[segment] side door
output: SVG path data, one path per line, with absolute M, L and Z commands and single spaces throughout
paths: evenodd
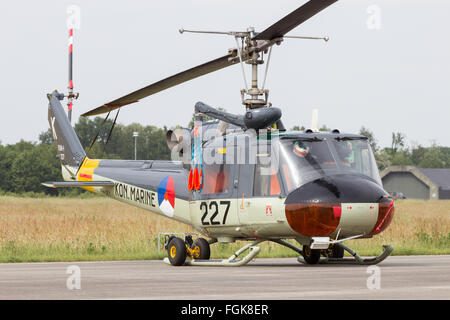
M 241 165 L 239 174 L 238 201 L 238 216 L 241 223 L 249 225 L 256 224 L 263 224 L 277 222 L 281 221 L 283 213 L 282 211 L 284 202 L 283 195 L 283 187 L 281 182 L 281 178 L 277 170 L 270 170 L 259 163 L 252 165 Z
M 234 183 L 237 183 L 236 204 L 237 216 L 241 225 L 246 225 L 253 223 L 250 216 L 250 211 L 252 210 L 253 190 L 253 185 L 254 169 L 255 165 L 245 164 L 241 164 L 236 166 L 237 172 L 238 170 L 237 178 Z
M 239 220 L 237 216 L 236 193 L 235 183 L 237 172 L 234 166 L 226 164 L 214 164 L 210 165 L 204 165 L 203 178 L 203 185 L 201 190 L 194 192 L 190 206 L 191 219 L 196 227 L 204 228 L 207 231 L 211 232 L 213 228 L 235 226 L 239 224 Z

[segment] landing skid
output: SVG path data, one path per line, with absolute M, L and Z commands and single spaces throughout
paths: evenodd
M 369 258 L 363 258 L 357 253 L 349 247 L 341 243 L 339 245 L 343 247 L 344 250 L 351 254 L 354 258 L 320 258 L 318 264 L 345 264 L 368 265 L 374 265 L 379 263 L 386 259 L 392 252 L 394 248 L 392 245 L 383 245 L 383 252 L 379 255 L 375 257 Z M 299 256 L 297 260 L 301 263 L 307 264 L 303 256 Z
M 217 260 L 210 260 L 190 259 L 186 259 L 184 265 L 189 266 L 208 266 L 237 267 L 242 266 L 248 263 L 257 256 L 260 251 L 260 247 L 254 247 L 265 240 L 257 240 L 247 245 L 235 252 L 232 256 L 227 259 Z M 250 250 L 246 256 L 241 259 L 235 259 L 248 249 Z M 170 265 L 170 260 L 166 257 L 163 261 Z
M 295 251 L 301 255 L 297 259 L 299 263 L 308 264 L 303 257 L 304 253 L 300 248 L 286 241 L 279 239 L 260 239 L 262 240 L 257 240 L 243 247 L 237 251 L 227 259 L 217 259 L 213 260 L 197 259 L 191 259 L 187 258 L 183 265 L 188 266 L 212 266 L 233 267 L 237 267 L 245 265 L 254 259 L 260 253 L 260 247 L 255 246 L 258 244 L 265 241 L 271 241 L 287 247 Z M 338 245 L 353 256 L 353 258 L 339 258 L 323 257 L 317 262 L 320 264 L 346 264 L 369 265 L 377 264 L 383 261 L 391 254 L 394 249 L 392 245 L 383 245 L 384 251 L 379 255 L 372 258 L 363 258 L 351 248 L 341 243 L 335 245 Z M 247 250 L 249 250 L 248 254 L 241 259 L 236 259 Z M 171 265 L 169 258 L 165 257 L 163 261 L 167 264 Z

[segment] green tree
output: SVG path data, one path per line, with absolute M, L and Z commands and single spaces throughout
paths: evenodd
M 383 170 L 384 169 L 392 164 L 391 154 L 387 150 L 383 149 L 385 150 L 379 150 L 379 151 L 374 153 L 374 156 L 376 160 L 377 165 L 379 170 Z
M 296 125 L 289 130 L 291 131 L 304 131 L 307 129 L 303 126 L 301 126 L 301 127 L 297 125 Z
M 372 133 L 369 129 L 362 126 L 359 132 L 359 134 L 368 138 L 368 141 L 371 146 L 373 151 L 376 152 L 377 152 L 379 148 L 377 142 L 377 141 L 374 136 L 373 131 Z
M 395 153 L 391 160 L 391 165 L 413 165 L 413 162 L 412 162 L 410 153 L 406 150 L 402 150 Z
M 53 139 L 53 135 L 51 130 L 50 127 L 47 131 L 43 131 L 39 136 L 39 142 L 42 144 L 49 144 L 47 145 L 53 144 L 54 140 Z
M 424 159 L 424 157 L 427 151 L 427 148 L 425 148 L 420 145 L 417 146 L 412 148 L 411 154 L 411 158 L 413 165 L 418 166 Z
M 432 147 L 428 149 L 425 153 L 423 157 L 423 160 L 420 162 L 418 166 L 422 168 L 444 168 L 447 166 L 445 154 L 440 150 L 440 148 L 436 146 L 432 146 Z
M 53 145 L 41 144 L 31 149 L 18 153 L 12 162 L 10 172 L 10 177 L 12 184 L 9 191 L 20 193 L 27 192 L 36 192 L 57 193 L 41 185 L 42 182 L 50 180 L 61 180 L 61 171 L 59 161 L 56 157 L 56 149 Z
M 391 152 L 393 158 L 397 152 L 401 150 L 405 147 L 405 143 L 406 137 L 403 133 L 396 133 L 392 132 L 392 135 Z
M 110 130 L 113 124 L 113 120 L 109 118 L 105 121 L 106 118 L 96 117 L 92 119 L 85 117 L 80 117 L 77 123 L 75 124 L 74 129 L 79 139 L 81 144 L 85 149 L 90 147 L 91 143 L 97 135 L 96 143 L 105 144 L 107 140 Z

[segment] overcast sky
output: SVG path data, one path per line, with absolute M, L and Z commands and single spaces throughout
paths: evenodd
M 225 1 L 221 0 L 119 1 L 65 1 L 59 0 L 21 1 L 0 1 L 0 88 L 1 92 L 0 141 L 4 144 L 14 143 L 22 139 L 36 141 L 40 132 L 48 129 L 46 94 L 55 89 L 65 92 L 67 85 L 67 7 L 73 3 L 81 8 L 81 29 L 75 30 L 74 49 L 74 84 L 81 97 L 74 104 L 74 120 L 82 113 L 130 92 L 178 72 L 226 54 L 228 48 L 235 47 L 234 37 L 217 35 L 178 34 L 178 28 L 206 30 L 239 31 L 253 25 L 260 32 L 307 1 L 295 0 L 271 1 L 267 0 Z M 392 131 L 405 133 L 409 145 L 420 144 L 428 146 L 433 142 L 450 147 L 450 132 L 448 124 L 450 115 L 450 2 L 445 0 L 340 0 L 292 31 L 290 35 L 329 36 L 330 42 L 286 39 L 282 45 L 274 47 L 266 86 L 270 91 L 270 100 L 273 105 L 282 109 L 284 124 L 289 128 L 295 125 L 310 126 L 312 109 L 319 108 L 319 124 L 357 134 L 362 125 L 373 131 L 381 146 L 390 146 Z M 201 101 L 234 113 L 244 113 L 239 91 L 244 85 L 239 65 L 235 65 L 149 97 L 120 111 L 119 122 L 126 124 L 138 122 L 144 125 L 166 126 L 187 125 L 192 114 L 195 102 Z

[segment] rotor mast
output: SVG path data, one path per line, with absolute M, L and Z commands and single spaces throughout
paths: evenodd
M 246 108 L 246 110 L 272 106 L 268 100 L 269 90 L 264 88 L 268 70 L 272 47 L 275 44 L 279 45 L 286 38 L 299 39 L 320 40 L 329 41 L 328 37 L 285 36 L 276 37 L 271 40 L 257 40 L 257 34 L 252 26 L 245 31 L 231 31 L 227 32 L 219 31 L 207 31 L 178 29 L 181 34 L 186 32 L 191 33 L 209 34 L 230 35 L 235 37 L 237 47 L 238 57 L 241 67 L 245 88 L 241 90 L 241 97 L 242 103 Z M 264 64 L 263 55 L 268 53 L 268 58 L 265 70 L 263 83 L 261 88 L 258 87 L 258 66 Z M 252 71 L 251 84 L 251 88 L 248 87 L 245 71 L 243 66 L 244 62 L 251 66 Z
M 246 88 L 241 90 L 241 94 L 242 104 L 245 105 L 246 109 L 254 109 L 264 107 L 270 107 L 271 104 L 268 101 L 268 96 L 269 90 L 262 88 L 260 89 L 258 86 L 258 66 L 264 64 L 264 61 L 261 54 L 255 50 L 249 50 L 255 48 L 257 44 L 256 40 L 252 40 L 255 34 L 253 26 L 247 29 L 248 35 L 245 40 L 247 53 L 251 58 L 245 62 L 250 65 L 251 65 L 252 71 L 251 87 L 249 90 L 246 84 Z M 266 69 L 266 75 L 267 73 L 267 67 Z M 264 98 L 260 97 L 264 95 Z
M 187 30 L 182 28 L 178 30 L 181 33 L 187 32 L 192 33 L 229 35 L 234 36 L 236 41 L 239 61 L 241 65 L 242 72 L 245 88 L 241 90 L 241 94 L 242 104 L 245 105 L 246 109 L 254 109 L 264 107 L 270 107 L 271 105 L 268 101 L 268 96 L 269 90 L 258 87 L 258 66 L 264 64 L 264 61 L 261 56 L 258 49 L 258 42 L 252 39 L 255 35 L 255 30 L 253 27 L 249 27 L 247 31 L 241 32 L 229 31 L 231 32 L 211 31 Z M 248 86 L 243 63 L 251 65 L 252 70 L 251 87 L 249 88 Z M 266 69 L 264 79 L 265 80 L 267 73 L 267 67 Z M 279 39 L 278 44 L 283 40 Z
M 257 49 L 257 41 L 252 39 L 255 35 L 255 30 L 253 27 L 249 27 L 246 31 L 228 31 L 230 32 L 217 31 L 187 30 L 182 28 L 178 30 L 182 34 L 186 32 L 188 33 L 211 34 L 230 35 L 235 37 L 237 48 L 239 61 L 241 65 L 242 72 L 245 88 L 241 90 L 241 94 L 242 104 L 245 105 L 247 110 L 268 106 L 271 106 L 268 102 L 268 90 L 258 88 L 258 66 L 264 63 Z M 252 66 L 252 71 L 251 86 L 249 89 L 248 86 L 246 76 L 243 64 L 244 62 Z M 264 94 L 264 99 L 260 98 Z

